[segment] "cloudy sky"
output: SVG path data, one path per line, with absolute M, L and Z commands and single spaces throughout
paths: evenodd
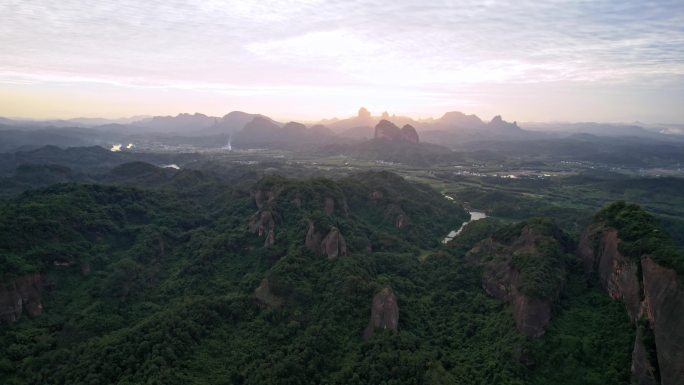
M 420 117 L 437 116 L 446 111 L 459 110 L 489 118 L 497 113 L 512 121 L 632 121 L 684 123 L 684 1 L 596 1 L 403 1 L 243 0 L 182 2 L 171 0 L 156 1 L 0 0 L 0 115 L 13 117 L 60 118 L 83 116 L 121 117 L 142 114 L 172 114 L 195 111 L 219 116 L 233 110 L 264 113 L 280 119 L 308 119 L 352 115 L 362 105 L 378 114 L 383 111 Z

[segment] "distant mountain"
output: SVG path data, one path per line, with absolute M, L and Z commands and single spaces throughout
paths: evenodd
M 25 151 L 20 151 L 10 154 L 4 154 L 0 163 L 0 175 L 8 176 L 13 174 L 15 169 L 22 165 L 59 165 L 67 167 L 76 172 L 97 173 L 103 172 L 124 163 L 136 161 L 142 161 L 159 165 L 170 164 L 182 165 L 203 158 L 198 154 L 168 153 L 149 153 L 122 151 L 114 152 L 99 146 L 61 148 L 51 145 Z
M 484 126 L 485 124 L 478 116 L 474 115 L 467 115 L 461 112 L 457 111 L 446 112 L 441 118 L 435 120 L 429 123 L 431 127 L 458 128 L 476 128 Z
M 345 119 L 338 120 L 327 124 L 333 131 L 342 132 L 350 129 L 356 127 L 372 127 L 377 122 L 372 117 L 369 111 L 365 108 L 361 107 L 358 112 L 357 116 Z
M 11 152 L 23 149 L 28 149 L 48 145 L 54 145 L 63 147 L 76 146 L 87 146 L 97 144 L 101 142 L 98 136 L 87 129 L 77 128 L 46 128 L 42 127 L 24 128 L 13 126 L 6 126 L 0 125 L 0 152 Z
M 334 143 L 338 141 L 333 131 L 328 127 L 321 125 L 315 125 L 310 128 L 303 124 L 296 122 L 290 122 L 281 126 L 269 118 L 260 115 L 255 117 L 240 130 L 233 135 L 232 142 L 233 146 L 240 148 L 299 148 L 304 145 Z
M 657 139 L 664 139 L 669 138 L 675 140 L 679 139 L 684 140 L 684 136 L 678 136 L 684 131 L 678 130 L 677 125 L 663 126 L 654 126 L 647 128 L 641 125 L 633 124 L 618 124 L 587 122 L 581 123 L 525 123 L 525 127 L 535 131 L 552 132 L 562 134 L 571 134 L 584 133 L 606 137 L 624 137 L 628 136 L 637 137 L 643 137 Z
M 517 139 L 525 139 L 529 133 L 521 129 L 515 122 L 511 123 L 505 121 L 499 116 L 494 117 L 490 122 L 485 122 L 476 115 L 468 115 L 458 111 L 448 112 L 438 119 L 431 119 L 416 120 L 406 116 L 389 115 L 386 111 L 380 116 L 372 116 L 369 111 L 362 107 L 356 116 L 346 119 L 333 119 L 324 121 L 341 137 L 362 140 L 375 137 L 373 127 L 383 120 L 397 126 L 404 126 L 408 125 L 413 128 L 424 137 L 424 142 L 429 142 L 437 144 L 450 146 L 467 141 L 487 140 L 498 138 L 504 140 Z M 531 134 L 535 139 L 539 135 Z
M 138 121 L 145 120 L 152 117 L 148 115 L 138 115 L 133 117 L 113 119 L 101 118 L 75 118 L 66 120 L 66 122 L 75 123 L 85 127 L 92 127 L 105 125 L 112 124 L 120 124 L 118 125 L 130 124 Z
M 389 121 L 383 119 L 375 126 L 373 139 L 349 144 L 338 144 L 328 146 L 315 150 L 319 155 L 330 156 L 342 155 L 357 159 L 383 162 L 398 163 L 409 165 L 426 167 L 432 165 L 452 162 L 457 159 L 458 155 L 448 148 L 439 145 L 428 143 L 419 143 L 419 137 L 414 127 L 408 124 L 401 128 Z
M 399 141 L 417 144 L 419 143 L 419 137 L 414 127 L 408 124 L 404 125 L 401 129 L 393 123 L 387 120 L 381 120 L 375 127 L 375 132 L 374 139 L 385 139 L 393 141 Z
M 511 123 L 504 120 L 500 116 L 496 116 L 488 123 L 483 122 L 480 118 L 474 115 L 466 115 L 459 112 L 449 112 L 439 119 L 429 122 L 423 122 L 418 125 L 424 142 L 434 143 L 451 147 L 455 147 L 469 142 L 499 140 L 523 140 L 536 139 L 544 136 L 543 134 L 524 130 L 519 127 L 516 122 Z
M 330 137 L 335 136 L 335 133 L 328 127 L 322 124 L 316 124 L 310 127 L 310 129 L 311 133 L 317 136 L 324 137 Z
M 367 139 L 373 137 L 373 127 L 378 124 L 381 120 L 386 120 L 398 125 L 404 125 L 408 124 L 415 125 L 416 121 L 409 117 L 392 115 L 391 117 L 388 112 L 384 112 L 379 116 L 372 116 L 370 112 L 365 108 L 361 107 L 358 112 L 357 116 L 345 119 L 338 119 L 322 120 L 319 124 L 324 124 L 328 126 L 341 137 L 356 139 Z
M 24 151 L 47 145 L 66 147 L 98 145 L 107 148 L 117 144 L 132 143 L 138 148 L 157 150 L 181 149 L 188 152 L 197 149 L 214 149 L 224 147 L 229 140 L 239 148 L 272 148 L 297 149 L 305 146 L 349 143 L 353 141 L 366 141 L 376 137 L 376 126 L 382 121 L 397 127 L 409 127 L 423 143 L 434 143 L 454 149 L 466 149 L 470 143 L 501 141 L 530 141 L 569 137 L 574 134 L 586 133 L 597 137 L 618 138 L 634 137 L 662 141 L 684 142 L 684 125 L 672 124 L 647 125 L 639 122 L 630 124 L 578 123 L 525 123 L 520 126 L 515 122 L 507 122 L 500 115 L 487 122 L 475 115 L 454 111 L 446 112 L 442 117 L 416 120 L 411 117 L 392 115 L 384 111 L 379 117 L 361 106 L 356 116 L 343 119 L 338 118 L 323 120 L 311 127 L 295 122 L 284 124 L 274 120 L 267 116 L 239 111 L 233 111 L 220 118 L 199 113 L 182 113 L 175 116 L 134 117 L 118 119 L 84 118 L 40 121 L 0 118 L 0 152 Z M 383 137 L 392 137 L 392 133 L 383 133 Z
M 268 117 L 260 114 L 253 114 L 240 111 L 233 111 L 223 116 L 215 125 L 205 129 L 205 132 L 231 134 L 242 130 L 244 126 L 258 117 L 269 121 L 277 125 L 281 125 Z
M 215 125 L 219 122 L 218 118 L 198 113 L 192 114 L 182 113 L 175 116 L 157 116 L 132 123 L 134 126 L 143 127 L 151 131 L 170 133 L 181 133 L 186 134 L 199 132 Z

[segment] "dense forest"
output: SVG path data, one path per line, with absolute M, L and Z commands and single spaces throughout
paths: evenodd
M 4 384 L 413 384 L 628 384 L 635 332 L 622 303 L 605 295 L 596 276 L 587 275 L 575 253 L 576 240 L 549 217 L 506 222 L 491 218 L 470 223 L 454 241 L 442 246 L 441 239 L 469 217 L 463 207 L 427 186 L 410 182 L 390 172 L 364 172 L 337 179 L 263 176 L 241 171 L 229 176 L 191 170 L 171 171 L 139 162 L 117 166 L 105 177 L 95 177 L 28 190 L 0 202 L 0 266 L 5 294 L 27 277 L 40 279 L 40 314 L 21 314 L 15 322 L 0 323 L 0 381 Z M 637 228 L 651 233 L 656 220 L 625 204 L 610 206 L 594 218 L 620 228 L 629 251 L 639 247 Z M 396 297 L 399 324 L 378 327 L 372 323 L 376 299 L 384 292 Z M 520 314 L 518 303 L 522 298 L 548 314 L 548 319 Z M 665 255 L 677 247 L 663 234 L 642 242 L 661 244 Z M 507 293 L 500 295 L 489 288 L 506 286 Z M 679 256 L 665 264 L 679 268 Z

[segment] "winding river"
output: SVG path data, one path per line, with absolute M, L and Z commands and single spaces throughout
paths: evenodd
M 468 211 L 470 215 L 470 219 L 462 224 L 458 230 L 453 230 L 446 236 L 442 242 L 444 244 L 446 244 L 460 234 L 464 227 L 470 222 L 486 218 L 486 214 L 484 212 L 474 211 Z
M 487 218 L 487 214 L 480 211 L 471 211 L 467 210 L 470 215 L 470 219 L 466 221 L 456 230 L 451 230 L 447 236 L 441 242 L 446 245 L 450 241 L 458 236 L 466 225 L 471 222 L 481 219 Z M 455 199 L 445 194 L 444 193 L 444 198 L 448 199 L 448 200 L 452 201 Z

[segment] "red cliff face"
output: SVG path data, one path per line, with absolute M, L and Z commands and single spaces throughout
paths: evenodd
M 551 308 L 552 300 L 532 297 L 521 292 L 521 274 L 513 265 L 512 261 L 513 255 L 519 253 L 534 252 L 536 241 L 541 238 L 525 228 L 518 239 L 508 246 L 489 239 L 483 240 L 467 253 L 466 261 L 483 267 L 482 286 L 488 295 L 510 304 L 517 329 L 528 337 L 538 337 L 543 335 L 551 319 Z
M 265 241 L 264 246 L 268 247 L 273 245 L 275 240 L 274 234 L 275 224 L 271 211 L 267 211 L 263 210 L 265 211 L 260 211 L 255 214 L 250 222 L 249 227 L 251 232 L 255 233 L 259 236 L 265 236 Z
M 610 228 L 593 227 L 588 229 L 581 238 L 578 253 L 588 271 L 595 271 L 598 275 L 602 286 L 611 297 L 623 301 L 631 321 L 636 325 L 642 317 L 648 319 L 648 327 L 638 326 L 632 358 L 632 374 L 634 382 L 641 385 L 658 384 L 655 373 L 659 372 L 661 385 L 684 385 L 684 304 L 684 286 L 674 270 L 666 268 L 653 261 L 649 256 L 641 256 L 640 262 L 622 255 L 618 249 L 619 239 L 617 230 Z M 655 345 L 657 357 L 657 364 L 650 361 L 643 342 L 644 334 L 650 332 L 655 336 Z M 641 280 L 639 276 L 639 266 L 641 270 Z
M 341 256 L 347 255 L 346 242 L 340 231 L 335 227 L 333 227 L 326 233 L 316 228 L 313 222 L 309 222 L 309 226 L 305 240 L 305 244 L 309 250 L 318 255 L 326 255 L 331 260 Z
M 364 339 L 366 340 L 372 336 L 373 332 L 377 329 L 381 329 L 397 331 L 399 315 L 399 310 L 397 298 L 392 289 L 385 287 L 373 297 L 371 308 L 371 315 L 369 323 L 364 332 Z
M 613 299 L 621 299 L 625 303 L 629 317 L 634 323 L 638 321 L 641 307 L 640 289 L 637 263 L 623 256 L 618 250 L 619 241 L 617 229 L 605 229 L 601 235 L 599 245 L 599 258 L 594 262 L 598 267 L 599 278 L 602 286 Z
M 346 242 L 344 238 L 340 232 L 337 228 L 333 227 L 329 232 L 323 239 L 321 243 L 321 248 L 324 254 L 327 255 L 328 259 L 334 259 L 340 256 L 345 256 L 347 253 L 346 246 Z
M 488 264 L 483 273 L 482 286 L 486 293 L 493 297 L 510 304 L 514 319 L 518 330 L 529 337 L 537 337 L 541 336 L 545 333 L 545 329 L 551 319 L 551 301 L 539 299 L 527 296 L 520 292 L 518 288 L 520 285 L 520 273 L 510 265 L 510 261 L 502 261 L 499 263 Z
M 684 286 L 674 270 L 662 267 L 647 256 L 643 256 L 641 260 L 643 275 L 644 298 L 646 314 L 654 333 L 659 368 L 662 385 L 679 385 L 684 384 Z
M 42 279 L 40 274 L 31 274 L 16 279 L 6 284 L 0 286 L 0 321 L 13 322 L 20 318 L 24 312 L 30 316 L 36 316 L 41 314 L 43 309 L 41 302 L 40 295 L 42 283 Z

